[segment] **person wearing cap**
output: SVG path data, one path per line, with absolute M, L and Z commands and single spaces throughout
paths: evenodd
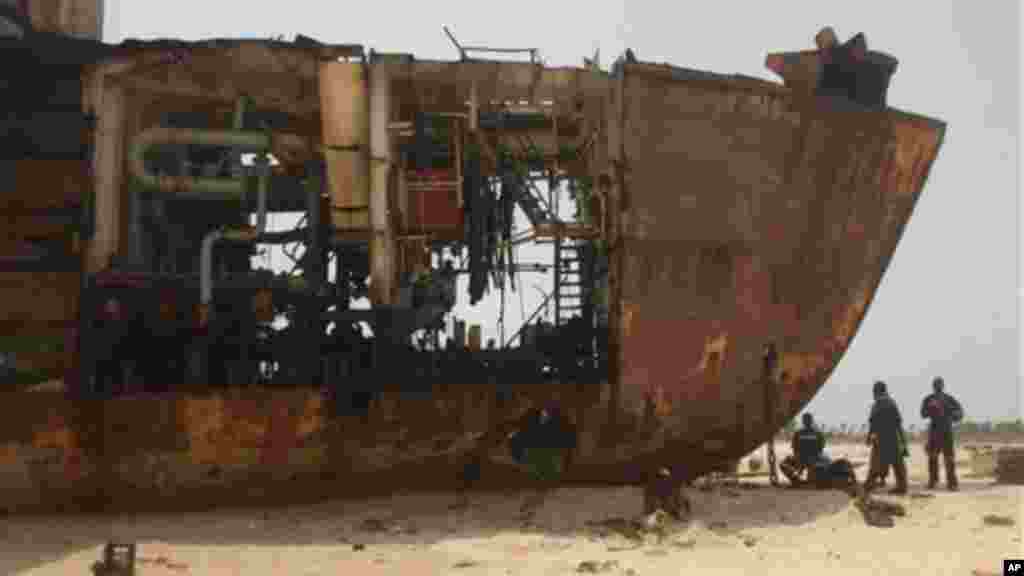
M 954 398 L 944 392 L 944 380 L 937 376 L 933 381 L 933 393 L 925 397 L 921 406 L 921 417 L 930 420 L 928 439 L 926 446 L 929 470 L 928 489 L 934 489 L 938 482 L 939 471 L 938 460 L 940 452 L 944 460 L 947 488 L 954 492 L 958 487 L 955 465 L 955 454 L 953 436 L 953 424 L 961 421 L 963 413 L 960 403 Z
M 902 419 L 898 406 L 888 394 L 886 384 L 878 380 L 873 387 L 874 402 L 871 409 L 869 420 L 869 434 L 868 441 L 877 452 L 877 458 L 873 458 L 872 467 L 864 486 L 865 492 L 869 492 L 874 488 L 878 476 L 887 474 L 889 467 L 893 469 L 897 485 L 889 492 L 893 494 L 906 494 L 908 489 L 907 482 L 907 472 L 904 458 L 908 455 L 902 429 Z

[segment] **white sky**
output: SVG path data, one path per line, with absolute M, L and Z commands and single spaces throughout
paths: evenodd
M 901 62 L 890 89 L 890 105 L 943 119 L 949 123 L 945 144 L 863 326 L 834 374 L 809 407 L 824 424 L 859 423 L 866 417 L 872 380 L 886 378 L 909 423 L 916 422 L 917 405 L 934 375 L 944 375 L 948 391 L 962 399 L 970 419 L 1020 417 L 1020 346 L 1017 329 L 1018 298 L 1017 173 L 1019 122 L 1019 8 L 1017 2 L 974 3 L 963 0 L 936 0 L 927 4 L 873 0 L 854 2 L 721 2 L 694 4 L 645 1 L 590 3 L 520 1 L 512 5 L 471 2 L 394 2 L 346 4 L 307 0 L 278 3 L 181 0 L 173 2 L 108 0 L 104 39 L 113 43 L 129 37 L 266 37 L 302 33 L 326 42 L 359 43 L 381 50 L 411 52 L 420 57 L 453 59 L 456 54 L 440 27 L 448 24 L 461 43 L 540 48 L 548 64 L 578 65 L 599 46 L 603 65 L 630 46 L 642 60 L 665 61 L 682 66 L 773 78 L 762 66 L 766 52 L 810 48 L 819 27 L 832 24 L 842 38 L 864 31 L 871 47 L 894 54 Z M 540 275 L 523 274 L 527 314 L 539 301 Z M 508 335 L 518 326 L 519 294 L 508 299 Z M 476 318 L 495 317 L 497 306 L 491 301 Z M 539 261 L 543 254 L 519 256 L 522 261 Z

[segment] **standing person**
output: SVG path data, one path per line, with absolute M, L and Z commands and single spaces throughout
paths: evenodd
M 906 445 L 903 437 L 902 420 L 898 407 L 887 392 L 887 388 L 884 382 L 878 380 L 873 387 L 874 400 L 869 419 L 869 434 L 868 441 L 877 451 L 877 459 L 874 459 L 865 484 L 865 493 L 873 490 L 878 476 L 885 476 L 891 466 L 896 479 L 896 485 L 889 493 L 894 494 L 906 494 L 908 489 L 907 482 L 907 472 L 904 459 L 907 454 Z
M 956 474 L 953 435 L 953 423 L 959 422 L 963 416 L 962 407 L 956 399 L 944 392 L 944 381 L 940 376 L 933 379 L 933 393 L 924 398 L 921 408 L 921 417 L 930 420 L 929 432 L 926 447 L 929 469 L 928 489 L 934 489 L 938 482 L 939 471 L 938 459 L 940 452 L 944 460 L 947 488 L 952 491 L 958 490 L 958 480 Z
M 576 448 L 576 434 L 558 406 L 552 404 L 526 414 L 526 423 L 510 440 L 510 451 L 526 468 L 536 485 L 537 490 L 535 495 L 526 499 L 521 509 L 523 520 L 528 521 L 550 492 L 557 486 L 570 463 Z

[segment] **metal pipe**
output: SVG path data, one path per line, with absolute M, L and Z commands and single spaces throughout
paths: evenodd
M 213 246 L 223 238 L 223 230 L 218 228 L 209 232 L 203 237 L 201 245 L 200 266 L 200 304 L 205 307 L 209 305 L 212 300 L 212 256 Z
M 202 199 L 218 198 L 223 199 L 241 198 L 245 190 L 245 180 L 238 179 L 179 176 L 175 177 L 155 174 L 146 169 L 144 158 L 145 154 L 152 146 L 160 144 L 179 144 L 205 146 L 216 146 L 236 148 L 241 151 L 265 153 L 270 150 L 272 137 L 268 133 L 248 131 L 221 131 L 160 127 L 153 127 L 138 134 L 132 141 L 129 153 L 129 167 L 131 174 L 145 186 L 181 196 Z
M 240 230 L 232 230 L 216 229 L 205 235 L 202 241 L 200 259 L 200 304 L 206 308 L 212 301 L 213 283 L 212 264 L 213 246 L 223 239 L 241 242 L 256 242 L 266 230 L 267 216 L 267 204 L 269 173 L 269 161 L 264 154 L 256 158 L 260 171 L 257 189 L 257 223 L 255 228 L 244 228 Z

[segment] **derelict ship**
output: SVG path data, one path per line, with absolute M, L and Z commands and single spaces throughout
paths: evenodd
M 9 83 L 21 96 L 7 125 L 5 210 L 11 223 L 3 256 L 6 333 L 64 345 L 18 352 L 14 365 L 63 374 L 63 391 L 19 395 L 0 446 L 29 427 L 60 455 L 26 487 L 26 505 L 103 495 L 104 507 L 148 506 L 184 494 L 218 503 L 287 485 L 285 500 L 368 488 L 447 486 L 470 455 L 485 455 L 484 481 L 513 481 L 517 474 L 504 441 L 508 427 L 537 405 L 556 405 L 571 425 L 577 442 L 567 481 L 633 482 L 666 465 L 692 478 L 755 449 L 797 413 L 826 381 L 863 319 L 943 141 L 944 123 L 887 107 L 886 92 L 897 61 L 867 48 L 863 35 L 840 44 L 828 28 L 817 37 L 819 49 L 767 57 L 784 84 L 637 61 L 629 52 L 604 71 L 594 61 L 581 68 L 547 68 L 536 61 L 490 61 L 458 44 L 459 61 L 441 62 L 312 40 L 126 41 L 117 45 L 35 28 L 36 20 L 14 11 L 8 20 Z M 534 316 L 505 343 L 481 346 L 479 328 L 450 317 L 461 275 L 473 303 L 526 273 L 553 273 L 554 289 L 542 302 L 555 313 Z M 292 271 L 255 269 L 252 255 L 268 245 L 296 246 Z M 513 248 L 526 242 L 550 247 L 551 263 L 520 263 Z M 303 213 L 295 230 L 268 230 L 268 214 Z M 574 202 L 575 219 L 562 217 L 564 202 Z

